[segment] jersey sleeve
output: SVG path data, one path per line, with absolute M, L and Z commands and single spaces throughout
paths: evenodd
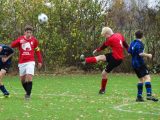
M 124 36 L 122 35 L 121 34 L 122 38 L 122 43 L 126 50 L 128 51 L 129 47 L 126 41 Z
M 39 49 L 38 44 L 39 44 L 37 39 L 35 39 L 34 47 L 36 55 L 38 59 L 38 63 L 42 63 L 42 56 L 40 51 L 40 47 Z
M 11 43 L 11 47 L 13 48 L 21 46 L 20 45 L 20 38 L 19 38 L 15 40 Z
M 97 51 L 98 52 L 102 50 L 103 50 L 109 46 L 109 41 L 107 39 L 101 46 L 96 49 Z

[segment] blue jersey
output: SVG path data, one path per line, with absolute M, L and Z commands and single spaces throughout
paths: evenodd
M 139 40 L 133 40 L 131 43 L 129 48 L 128 51 L 131 55 L 132 57 L 132 64 L 133 68 L 138 68 L 144 65 L 145 65 L 143 57 L 138 54 L 145 52 L 144 51 L 144 44 Z
M 10 47 L 6 45 L 2 44 L 0 44 L 1 48 L 2 46 L 2 51 L 0 53 L 0 65 L 2 65 L 3 64 L 2 59 L 3 56 L 8 56 L 13 53 L 14 53 L 14 50 Z M 7 64 L 11 64 L 11 58 L 6 61 Z

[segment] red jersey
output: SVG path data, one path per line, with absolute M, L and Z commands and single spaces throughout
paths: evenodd
M 102 44 L 103 45 L 98 48 L 97 47 L 97 51 L 100 51 L 104 49 L 109 46 L 110 48 L 111 46 L 112 51 L 112 55 L 115 59 L 120 60 L 122 60 L 124 58 L 123 47 L 123 46 L 127 49 L 128 49 L 128 45 L 125 41 L 124 37 L 119 33 L 115 33 L 112 35 L 108 38 L 107 37 L 106 41 Z
M 38 62 L 41 63 L 42 63 L 42 59 L 39 48 L 38 47 L 38 40 L 34 37 L 33 36 L 29 39 L 26 39 L 25 36 L 20 36 L 20 37 L 11 43 L 11 47 L 16 48 L 14 47 L 18 47 L 19 51 L 19 62 L 20 64 L 23 63 L 34 61 L 35 61 L 34 54 L 35 51 L 36 53 L 38 58 Z

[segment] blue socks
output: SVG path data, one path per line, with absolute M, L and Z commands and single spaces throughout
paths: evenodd
M 151 82 L 146 82 L 145 84 L 147 95 L 147 96 L 151 96 L 152 94 Z
M 142 96 L 143 88 L 143 83 L 138 83 L 137 86 L 138 92 L 137 93 L 137 97 L 141 97 Z
M 151 96 L 152 94 L 151 82 L 145 82 L 145 84 L 147 96 Z M 138 97 L 142 96 L 143 90 L 143 83 L 138 83 L 137 86 L 138 92 L 137 93 L 137 97 Z
M 6 89 L 4 85 L 0 85 L 0 89 L 3 93 L 5 95 L 9 95 L 9 93 Z

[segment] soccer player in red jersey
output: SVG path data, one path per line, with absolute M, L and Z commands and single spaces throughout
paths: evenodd
M 19 51 L 19 63 L 18 65 L 19 69 L 19 73 L 22 84 L 23 87 L 26 93 L 25 96 L 26 99 L 29 99 L 31 94 L 32 86 L 32 78 L 34 74 L 35 62 L 34 54 L 35 52 L 38 58 L 38 68 L 41 68 L 42 66 L 42 58 L 39 47 L 38 46 L 38 41 L 33 35 L 32 37 L 33 27 L 29 25 L 28 24 L 25 28 L 23 37 L 21 36 L 11 43 L 11 47 L 13 48 L 17 47 Z
M 127 51 L 128 49 L 128 45 L 125 41 L 124 36 L 119 33 L 113 33 L 112 29 L 108 27 L 104 27 L 102 30 L 101 35 L 106 38 L 106 41 L 99 47 L 93 51 L 93 54 L 102 50 L 103 50 L 108 47 L 111 47 L 112 51 L 111 53 L 108 53 L 104 55 L 100 55 L 92 57 L 89 57 L 85 58 L 84 55 L 81 55 L 80 58 L 83 62 L 84 63 L 96 63 L 100 61 L 103 61 L 107 63 L 106 67 L 102 72 L 102 76 L 101 87 L 99 91 L 99 94 L 103 94 L 105 93 L 106 85 L 108 80 L 107 73 L 110 73 L 113 69 L 121 64 L 123 59 L 124 59 L 123 48 L 125 47 Z

